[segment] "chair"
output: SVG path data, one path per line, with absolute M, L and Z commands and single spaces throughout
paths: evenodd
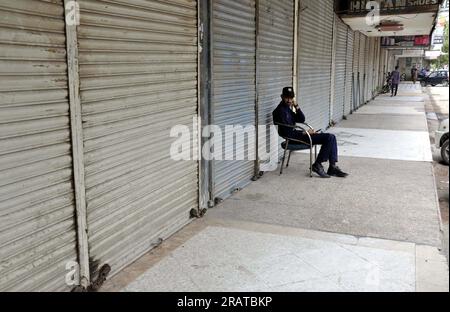
M 302 127 L 298 125 L 302 125 L 310 130 L 314 130 L 311 126 L 305 123 L 299 123 L 295 126 L 278 123 L 274 123 L 275 125 L 280 126 L 287 127 L 298 130 L 301 130 L 308 135 L 309 142 L 304 142 L 300 140 L 285 137 L 281 135 L 279 130 L 279 134 L 285 141 L 281 145 L 284 150 L 280 172 L 280 176 L 283 174 L 284 164 L 286 160 L 287 153 L 289 152 L 286 168 L 288 169 L 292 153 L 296 151 L 306 150 L 310 150 L 310 177 L 313 177 L 312 164 L 313 166 L 313 157 L 315 162 L 317 158 L 317 147 L 318 146 L 313 146 L 311 136 L 308 131 L 307 131 Z M 313 147 L 314 147 L 314 158 L 313 155 Z

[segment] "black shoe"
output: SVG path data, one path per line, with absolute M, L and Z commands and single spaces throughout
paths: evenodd
M 330 175 L 327 174 L 324 169 L 322 165 L 320 164 L 313 164 L 312 169 L 312 171 L 319 175 L 322 178 L 330 178 Z
M 328 170 L 327 174 L 331 176 L 339 177 L 340 178 L 344 178 L 348 176 L 348 174 L 342 171 L 339 167 L 335 166 L 330 166 L 330 168 Z

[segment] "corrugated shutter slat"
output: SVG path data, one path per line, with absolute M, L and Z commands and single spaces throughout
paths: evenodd
M 46 291 L 69 290 L 65 282 L 66 264 L 70 261 L 77 261 L 75 219 L 75 211 L 72 169 L 72 154 L 70 128 L 68 94 L 68 82 L 64 14 L 64 7 L 62 1 L 44 2 L 15 1 L 2 1 L 0 11 L 0 202 L 0 291 Z

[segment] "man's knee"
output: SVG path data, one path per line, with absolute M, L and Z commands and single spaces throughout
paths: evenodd
M 327 135 L 327 140 L 330 141 L 336 141 L 336 136 L 333 134 L 329 133 L 325 134 Z

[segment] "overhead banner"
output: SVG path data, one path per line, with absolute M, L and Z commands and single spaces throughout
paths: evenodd
M 424 35 L 422 36 L 409 36 L 387 37 L 383 37 L 382 40 L 382 46 L 385 47 L 428 47 L 430 44 L 430 36 L 428 35 Z
M 380 11 L 395 10 L 415 8 L 418 8 L 426 6 L 437 5 L 439 4 L 439 0 L 380 0 L 376 1 L 364 0 L 354 0 L 350 2 L 349 13 L 353 13 L 375 9 L 374 2 L 378 3 Z

